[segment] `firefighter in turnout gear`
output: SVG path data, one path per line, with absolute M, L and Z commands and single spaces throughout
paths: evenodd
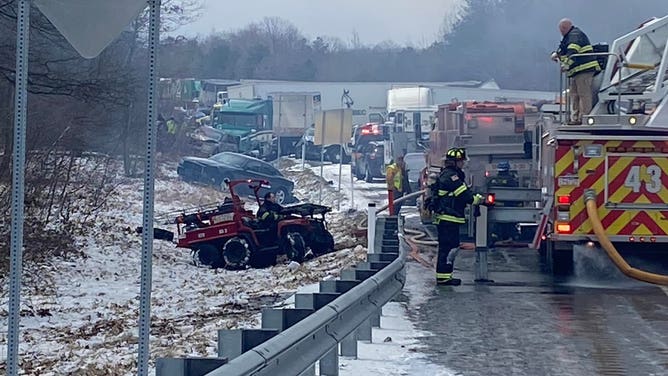
M 558 51 L 552 53 L 552 59 L 556 61 L 559 60 L 562 65 L 562 70 L 567 72 L 570 82 L 569 94 L 573 104 L 573 115 L 569 124 L 575 125 L 582 123 L 582 116 L 587 114 L 591 111 L 593 99 L 592 87 L 594 74 L 602 70 L 595 56 L 571 56 L 578 54 L 593 53 L 594 49 L 585 33 L 581 30 L 573 25 L 571 20 L 567 19 L 562 19 L 559 23 L 558 27 L 563 37 L 560 43 Z
M 498 162 L 497 171 L 497 175 L 493 177 L 488 178 L 487 185 L 488 190 L 492 186 L 501 187 L 519 187 L 519 181 L 517 178 L 517 176 L 510 171 L 510 163 L 506 161 Z
M 444 158 L 444 167 L 435 183 L 430 186 L 431 194 L 429 205 L 434 214 L 434 222 L 438 228 L 438 254 L 436 271 L 437 285 L 461 285 L 461 280 L 452 277 L 454 261 L 460 249 L 459 227 L 466 222 L 465 215 L 465 209 L 467 204 L 477 205 L 483 202 L 484 197 L 471 191 L 465 183 L 465 175 L 462 169 L 464 164 L 467 159 L 465 150 L 461 148 L 453 148 L 448 150 Z
M 393 200 L 395 200 L 403 196 L 408 190 L 407 177 L 405 164 L 403 156 L 399 155 L 392 164 L 388 165 L 386 172 L 386 179 L 388 190 L 388 192 L 392 192 Z M 398 215 L 402 206 L 402 202 L 394 203 L 394 214 Z
M 280 219 L 280 214 L 279 214 L 282 209 L 281 205 L 275 202 L 275 195 L 272 191 L 265 194 L 263 202 L 259 208 L 257 214 L 258 219 L 265 227 L 270 228 Z

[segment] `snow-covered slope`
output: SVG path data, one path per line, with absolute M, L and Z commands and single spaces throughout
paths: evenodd
M 68 260 L 53 259 L 47 264 L 36 265 L 25 262 L 21 318 L 21 367 L 25 374 L 54 375 L 70 374 L 85 375 L 131 375 L 135 368 L 137 347 L 141 238 L 133 230 L 141 224 L 143 180 L 118 177 L 119 186 L 110 200 L 110 208 L 98 216 L 93 227 L 83 236 L 76 239 L 86 257 Z M 308 285 L 328 276 L 335 276 L 344 268 L 364 259 L 365 250 L 351 233 L 353 226 L 364 214 L 332 213 L 330 223 L 340 251 L 306 262 L 293 272 L 284 263 L 271 268 L 240 271 L 214 270 L 192 266 L 190 252 L 163 241 L 154 241 L 152 308 L 151 357 L 184 356 L 215 356 L 217 328 L 257 327 L 260 308 L 264 305 L 278 304 L 301 286 Z M 222 201 L 223 194 L 211 188 L 181 182 L 176 175 L 176 164 L 162 164 L 155 184 L 156 190 L 155 215 Z M 308 197 L 317 185 L 316 178 L 309 169 L 302 171 L 289 171 L 290 177 L 303 183 L 295 185 L 297 197 Z M 7 299 L 8 281 L 3 276 L 0 327 L 1 355 L 6 357 Z M 322 203 L 332 205 L 331 198 L 336 196 L 331 187 L 326 187 L 327 199 Z M 171 230 L 170 225 L 157 224 L 155 226 Z

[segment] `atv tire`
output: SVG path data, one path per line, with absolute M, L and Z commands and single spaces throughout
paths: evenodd
M 325 230 L 316 231 L 313 236 L 310 247 L 315 256 L 318 256 L 333 252 L 334 250 L 334 239 L 331 233 Z
M 212 268 L 220 268 L 224 266 L 225 262 L 223 256 L 218 248 L 211 244 L 203 244 L 197 247 L 194 251 L 193 260 L 196 266 L 203 265 L 208 266 Z
M 304 257 L 306 253 L 306 247 L 305 242 L 301 234 L 297 232 L 292 232 L 287 234 L 284 239 L 285 252 L 288 259 L 296 262 L 301 263 L 304 261 Z
M 245 269 L 249 264 L 251 257 L 251 250 L 247 241 L 240 237 L 233 237 L 226 242 L 223 246 L 222 253 L 226 268 L 232 270 L 240 270 Z

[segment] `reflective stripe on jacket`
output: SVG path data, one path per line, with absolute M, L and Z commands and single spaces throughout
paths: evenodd
M 402 187 L 403 180 L 402 169 L 395 163 L 388 165 L 386 172 L 386 177 L 388 185 L 388 188 L 392 188 L 400 192 L 403 192 Z
M 569 32 L 564 36 L 560 44 L 558 53 L 561 61 L 568 69 L 568 76 L 572 77 L 579 73 L 590 71 L 600 71 L 601 68 L 595 56 L 581 56 L 571 57 L 572 55 L 586 53 L 593 53 L 594 49 L 585 33 L 578 28 L 573 26 Z

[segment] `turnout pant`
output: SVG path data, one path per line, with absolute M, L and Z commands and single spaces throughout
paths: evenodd
M 437 275 L 437 281 L 448 280 L 452 278 L 453 267 L 453 263 L 448 261 L 448 255 L 454 250 L 458 248 L 460 243 L 459 230 L 459 224 L 443 220 L 438 223 L 438 254 L 436 271 Z
M 582 123 L 582 116 L 587 115 L 591 112 L 593 99 L 592 86 L 594 72 L 583 72 L 571 77 L 570 92 L 573 109 L 572 120 L 577 123 Z
M 395 215 L 399 215 L 401 209 L 403 205 L 403 202 L 398 202 L 400 203 L 394 202 L 394 211 Z M 395 189 L 394 191 L 393 189 L 393 199 L 396 200 L 402 197 L 403 197 L 403 192 L 401 192 Z

